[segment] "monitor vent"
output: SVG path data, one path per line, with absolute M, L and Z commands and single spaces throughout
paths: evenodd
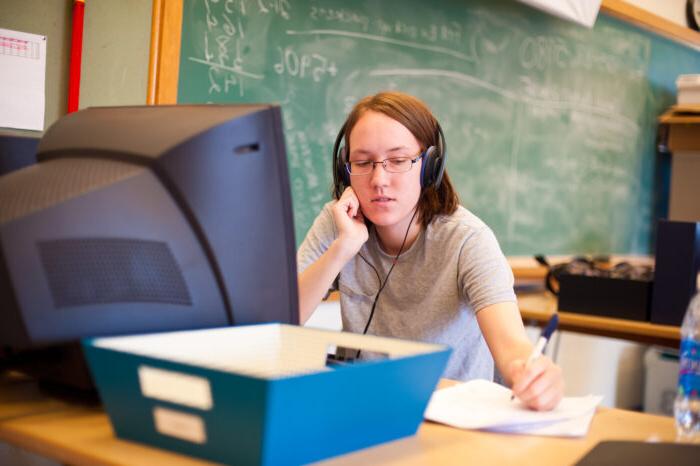
M 56 308 L 107 303 L 136 302 L 166 303 L 181 305 L 192 305 L 191 298 L 181 271 L 168 245 L 163 242 L 126 239 L 96 238 L 43 241 L 39 243 L 40 256 Z
M 144 171 L 144 167 L 114 160 L 78 158 L 68 158 L 48 161 L 2 176 L 0 183 L 0 224 L 22 217 L 79 196 L 91 191 L 130 177 Z

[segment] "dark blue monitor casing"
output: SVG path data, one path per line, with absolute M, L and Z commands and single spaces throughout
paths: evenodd
M 280 107 L 267 105 L 181 105 L 167 106 L 92 108 L 64 116 L 47 131 L 38 147 L 38 163 L 0 178 L 0 346 L 19 350 L 74 341 L 84 337 L 268 322 L 298 323 L 298 306 L 294 230 Z

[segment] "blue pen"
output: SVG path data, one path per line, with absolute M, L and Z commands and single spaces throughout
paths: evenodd
M 558 324 L 558 314 L 554 313 L 551 317 L 546 326 L 542 331 L 540 336 L 535 345 L 524 366 L 527 367 L 539 357 L 540 357 L 544 350 L 548 341 L 553 333 L 556 329 Z M 511 394 L 511 401 L 516 397 Z

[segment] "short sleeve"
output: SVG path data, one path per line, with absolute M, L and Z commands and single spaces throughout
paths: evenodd
M 298 273 L 302 273 L 307 267 L 319 259 L 322 254 L 330 247 L 337 235 L 331 211 L 331 207 L 332 203 L 327 203 L 316 218 L 313 223 L 297 252 L 297 267 Z
M 517 302 L 513 287 L 514 281 L 512 270 L 501 250 L 497 240 L 490 228 L 484 226 L 465 239 L 460 251 L 459 282 L 464 295 L 474 311 L 477 312 L 487 306 L 503 302 Z

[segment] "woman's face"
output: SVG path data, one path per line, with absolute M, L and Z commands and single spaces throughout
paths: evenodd
M 408 171 L 401 173 L 388 173 L 381 164 L 376 164 L 368 175 L 350 175 L 351 185 L 359 200 L 363 214 L 377 227 L 388 227 L 397 226 L 406 227 L 418 202 L 421 191 L 420 178 L 422 159 L 412 165 Z M 349 137 L 350 152 L 349 161 L 379 161 L 392 158 L 404 158 L 415 159 L 421 152 L 421 146 L 412 133 L 399 122 L 379 112 L 367 111 L 357 122 L 353 128 Z

